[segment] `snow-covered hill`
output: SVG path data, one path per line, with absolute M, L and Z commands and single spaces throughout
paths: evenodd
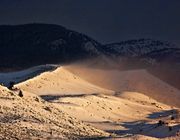
M 137 40 L 133 40 L 123 41 L 119 43 L 108 44 L 104 46 L 105 53 L 109 56 L 118 57 L 136 58 L 147 59 L 151 60 L 154 59 L 154 60 L 159 62 L 160 61 L 166 60 L 166 61 L 170 60 L 177 61 L 177 63 L 180 59 L 180 47 L 168 42 L 155 40 L 149 39 L 141 39 Z

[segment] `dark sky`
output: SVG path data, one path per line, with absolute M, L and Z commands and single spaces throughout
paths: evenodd
M 0 0 L 0 24 L 16 24 L 37 22 L 46 23 L 53 23 L 65 26 L 66 27 L 86 34 L 103 43 L 117 42 L 128 39 L 134 39 L 143 37 L 171 41 L 180 44 L 180 0 Z

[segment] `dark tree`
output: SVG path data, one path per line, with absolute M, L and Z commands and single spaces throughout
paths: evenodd
M 23 97 L 23 92 L 20 90 L 18 95 L 21 97 Z

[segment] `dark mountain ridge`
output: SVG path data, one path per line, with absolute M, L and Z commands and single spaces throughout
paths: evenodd
M 0 68 L 7 68 L 30 67 L 36 65 L 51 63 L 66 63 L 84 58 L 95 57 L 99 52 L 101 44 L 87 36 L 77 32 L 69 30 L 63 27 L 58 25 L 46 24 L 26 24 L 24 25 L 14 25 L 16 26 L 8 25 L 4 25 L 0 26 L 0 57 L 1 55 L 0 64 Z
M 58 25 L 48 24 L 41 24 L 33 23 L 35 24 L 13 25 L 0 25 L 0 57 L 1 55 L 0 64 L 0 69 L 23 68 L 50 63 L 54 64 L 61 63 L 68 63 L 76 61 L 81 60 L 98 57 L 103 55 L 110 59 L 115 59 L 119 60 L 119 58 L 140 59 L 145 59 L 149 62 L 160 62 L 164 60 L 166 61 L 179 62 L 180 58 L 180 48 L 168 42 L 164 42 L 156 40 L 148 39 L 142 39 L 123 41 L 119 43 L 116 43 L 104 45 L 85 35 L 71 30 L 69 30 L 64 27 Z

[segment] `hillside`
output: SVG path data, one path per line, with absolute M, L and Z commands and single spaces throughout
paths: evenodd
M 177 106 L 180 107 L 179 98 L 180 100 L 180 91 L 177 89 L 171 86 L 152 75 L 145 70 L 144 69 L 136 70 L 130 70 L 122 71 L 110 69 L 109 70 L 105 69 L 106 70 L 100 69 L 95 69 L 87 67 L 75 65 L 70 65 L 72 66 L 67 66 L 66 69 L 67 69 L 74 74 L 77 75 L 83 79 L 84 79 L 101 87 L 109 89 L 117 92 L 117 95 L 125 91 L 130 91 L 134 92 L 134 91 L 142 93 L 150 97 L 159 101 L 173 106 Z
M 46 24 L 26 24 L 22 25 L 16 25 L 12 26 L 8 25 L 0 25 L 0 57 L 1 55 L 0 64 L 0 70 L 8 70 L 21 69 L 38 65 L 48 64 L 67 63 L 81 59 L 85 59 L 94 56 L 98 56 L 100 47 L 99 49 L 100 44 L 94 40 L 87 36 L 77 32 L 69 30 L 64 27 L 58 25 Z
M 177 116 L 179 111 L 177 107 L 172 107 L 172 105 L 179 105 L 179 92 L 174 88 L 156 78 L 149 74 L 145 70 L 127 71 L 121 72 L 109 70 L 110 71 L 105 71 L 94 69 L 86 68 L 75 69 L 77 68 L 70 66 L 72 67 L 61 67 L 51 72 L 46 72 L 38 76 L 24 82 L 18 84 L 15 86 L 25 91 L 32 92 L 40 96 L 51 104 L 65 112 L 74 118 L 83 121 L 85 124 L 93 126 L 98 129 L 117 134 L 117 137 L 135 139 L 134 135 L 140 134 L 154 138 L 164 138 L 178 135 L 177 134 L 179 129 L 178 116 L 175 121 L 171 120 L 171 116 Z M 158 125 L 159 120 L 162 120 L 168 124 L 165 125 Z M 92 77 L 91 84 L 83 79 Z M 145 85 L 138 87 L 140 81 Z M 167 94 L 172 91 L 173 97 Z M 169 131 L 169 127 L 172 127 L 172 131 Z M 112 90 L 104 89 L 106 87 Z M 78 70 L 81 73 L 77 73 Z
M 59 65 L 50 65 L 46 64 L 48 65 L 43 65 L 32 67 L 31 68 L 19 71 L 12 72 L 0 73 L 0 82 L 2 85 L 9 86 L 10 81 L 11 82 L 14 82 L 16 84 L 20 82 L 22 82 L 34 77 L 42 73 L 47 71 L 51 71 L 55 70 L 58 66 Z
M 100 93 L 109 94 L 114 93 L 113 91 L 105 89 L 106 88 L 101 88 L 88 82 L 73 74 L 67 70 L 62 67 L 60 67 L 56 69 L 56 70 L 48 72 L 42 73 L 42 74 L 38 76 L 21 83 L 17 84 L 17 87 L 32 93 L 43 96 L 49 95 L 60 96 L 72 95 L 72 96 L 76 95 L 89 94 L 93 94 Z
M 49 103 L 41 99 L 37 96 L 27 92 L 23 91 L 24 97 L 19 97 L 16 92 L 10 91 L 7 88 L 0 86 L 0 128 L 1 126 L 0 133 L 0 139 L 8 139 L 6 140 L 13 139 L 71 139 L 88 138 L 97 137 L 108 136 L 109 134 L 86 125 L 72 117 L 71 117 L 65 113 L 60 109 Z

